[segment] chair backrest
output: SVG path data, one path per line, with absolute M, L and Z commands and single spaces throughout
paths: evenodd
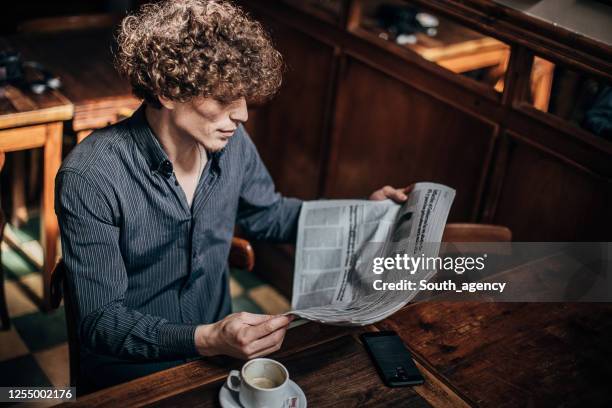
M 442 242 L 453 243 L 472 242 L 476 243 L 495 242 L 510 242 L 512 239 L 512 233 L 510 229 L 504 226 L 486 224 L 466 223 L 451 223 L 446 225 L 443 236 Z
M 51 304 L 52 309 L 56 309 L 60 306 L 63 298 L 65 313 L 68 338 L 69 354 L 70 376 L 70 386 L 77 387 L 80 370 L 80 352 L 79 343 L 76 325 L 76 317 L 74 303 L 68 285 L 66 277 L 67 275 L 67 269 L 65 263 L 60 259 L 53 272 L 51 278 L 51 286 L 50 290 Z

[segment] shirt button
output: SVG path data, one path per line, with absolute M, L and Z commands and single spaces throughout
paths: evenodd
M 173 168 L 172 164 L 169 160 L 165 160 L 160 164 L 159 168 L 160 172 L 167 178 L 171 176 L 173 172 Z
M 173 167 L 170 161 L 168 160 L 164 160 L 161 164 L 161 166 L 162 170 L 167 171 L 172 171 Z

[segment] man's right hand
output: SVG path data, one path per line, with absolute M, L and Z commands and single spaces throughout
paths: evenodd
M 198 326 L 195 333 L 195 341 L 198 352 L 203 356 L 226 355 L 242 359 L 251 359 L 272 353 L 280 349 L 283 340 L 288 326 L 293 318 L 289 316 L 274 316 L 242 312 L 231 314 L 222 320 L 212 324 Z

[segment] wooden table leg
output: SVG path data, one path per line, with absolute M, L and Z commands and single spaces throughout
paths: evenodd
M 13 153 L 14 158 L 11 162 L 12 172 L 13 172 L 11 185 L 12 207 L 13 208 L 11 220 L 11 225 L 18 227 L 26 223 L 27 223 L 29 217 L 27 209 L 25 188 L 26 172 L 26 151 L 17 151 Z
M 55 178 L 61 163 L 62 139 L 62 122 L 47 125 L 47 135 L 44 150 L 44 164 L 43 185 L 42 204 L 41 225 L 42 229 L 41 234 L 44 257 L 43 274 L 43 309 L 47 311 L 50 310 L 50 293 L 51 275 L 56 262 L 59 237 L 59 229 L 54 209 L 54 198 Z
M 5 280 L 4 271 L 1 261 L 1 251 L 0 253 L 0 314 L 1 326 L 2 330 L 8 330 L 10 327 L 10 322 L 7 305 L 5 288 L 4 283 Z M 3 235 L 5 224 L 5 217 L 1 201 L 0 199 L 0 242 L 2 242 Z M 0 151 L 0 173 L 2 169 L 5 161 L 5 153 Z

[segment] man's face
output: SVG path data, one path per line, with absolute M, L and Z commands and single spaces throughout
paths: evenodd
M 176 103 L 170 114 L 175 128 L 187 136 L 196 140 L 208 150 L 212 152 L 221 150 L 232 136 L 240 123 L 246 122 L 248 115 L 246 102 L 244 98 L 241 98 L 229 103 L 224 104 L 213 99 L 205 98 L 200 98 L 184 103 Z

